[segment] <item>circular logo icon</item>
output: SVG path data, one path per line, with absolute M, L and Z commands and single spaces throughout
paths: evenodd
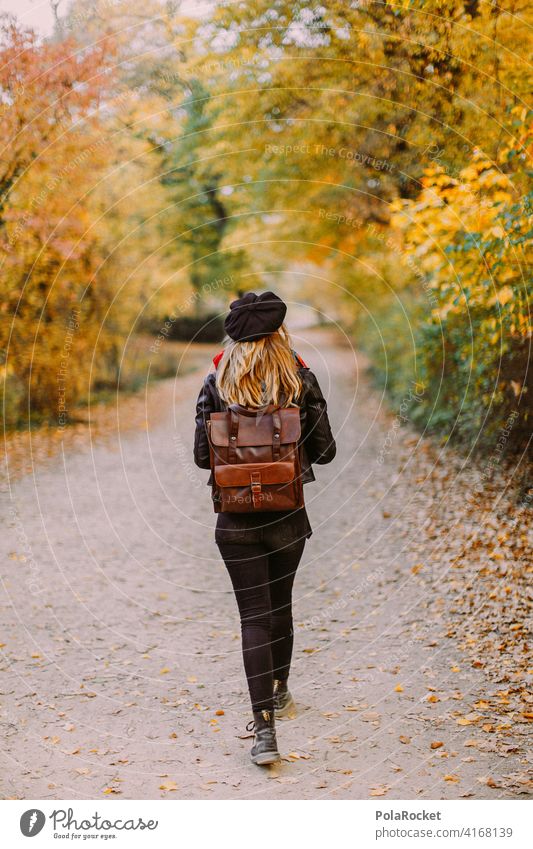
M 45 824 L 46 818 L 44 813 L 38 809 L 29 809 L 23 813 L 20 819 L 20 828 L 23 835 L 28 837 L 32 837 L 40 833 Z

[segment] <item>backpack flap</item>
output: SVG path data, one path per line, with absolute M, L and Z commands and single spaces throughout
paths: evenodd
M 214 476 L 224 510 L 237 512 L 249 510 L 266 510 L 271 505 L 276 509 L 290 509 L 298 486 L 297 476 L 294 461 L 271 463 L 248 463 L 217 465 L 214 470 Z
M 259 415 L 255 414 L 251 416 L 240 413 L 238 430 L 236 443 L 238 447 L 272 445 L 273 441 L 273 419 L 271 415 Z M 280 444 L 298 443 L 301 433 L 300 414 L 298 408 L 286 408 L 279 410 L 281 422 Z M 220 447 L 229 445 L 231 421 L 229 415 L 225 412 L 211 414 L 210 439 L 213 444 Z
M 295 469 L 294 462 L 285 462 L 281 461 L 274 463 L 245 463 L 234 465 L 219 465 L 215 466 L 214 474 L 216 483 L 222 487 L 236 487 L 251 486 L 254 479 L 259 480 L 262 485 L 267 485 L 289 483 L 295 479 Z

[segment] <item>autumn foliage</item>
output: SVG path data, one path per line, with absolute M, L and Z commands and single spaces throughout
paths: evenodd
M 58 416 L 58 378 L 73 317 L 68 373 L 68 403 L 73 406 L 100 385 L 119 385 L 122 359 L 131 334 L 175 316 L 225 308 L 228 290 L 247 288 L 293 274 L 290 291 L 345 326 L 371 355 L 374 372 L 396 401 L 411 397 L 409 416 L 421 426 L 475 444 L 493 440 L 513 415 L 512 442 L 523 447 L 529 439 L 532 419 L 530 225 L 531 116 L 524 63 L 532 48 L 526 3 L 427 2 L 331 3 L 321 7 L 281 0 L 215 5 L 202 20 L 155 2 L 114 3 L 99 7 L 79 0 L 70 4 L 53 37 L 44 41 L 6 20 L 1 43 L 2 135 L 6 142 L 1 168 L 0 250 L 2 263 L 0 340 L 8 425 L 15 425 L 31 416 Z

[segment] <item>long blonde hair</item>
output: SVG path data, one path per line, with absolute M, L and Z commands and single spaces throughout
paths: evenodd
M 302 383 L 298 371 L 298 365 L 290 343 L 290 339 L 286 328 L 283 324 L 278 331 L 256 341 L 229 341 L 218 367 L 216 382 L 219 395 L 226 404 L 237 403 L 245 407 L 260 408 L 271 403 L 288 408 L 296 403 L 301 391 Z

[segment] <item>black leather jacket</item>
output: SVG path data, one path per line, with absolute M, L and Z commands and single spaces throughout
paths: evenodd
M 312 464 L 327 464 L 335 458 L 336 446 L 327 414 L 327 405 L 315 376 L 311 370 L 306 367 L 300 367 L 299 372 L 302 382 L 302 392 L 299 399 L 301 426 L 301 450 L 302 482 L 306 483 L 315 480 Z M 206 423 L 212 412 L 224 411 L 226 407 L 218 393 L 216 385 L 216 373 L 211 372 L 205 379 L 197 401 L 194 449 L 194 461 L 199 468 L 210 469 L 209 449 Z

